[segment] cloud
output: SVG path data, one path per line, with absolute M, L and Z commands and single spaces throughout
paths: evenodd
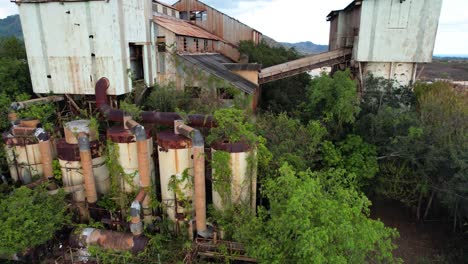
M 18 12 L 18 10 L 16 4 L 10 2 L 8 2 L 5 1 L 0 3 L 0 19 L 2 19 L 8 16 L 19 13 Z

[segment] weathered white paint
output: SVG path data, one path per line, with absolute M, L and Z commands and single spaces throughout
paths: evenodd
M 230 153 L 230 158 L 229 165 L 231 172 L 231 193 L 230 202 L 233 204 L 249 204 L 255 211 L 256 201 L 256 172 L 255 170 L 252 176 L 249 170 L 249 162 L 248 162 L 251 152 L 241 152 L 237 153 Z M 216 209 L 221 210 L 225 209 L 227 205 L 224 204 L 220 195 L 213 185 L 212 190 L 212 196 L 213 204 Z M 212 175 L 215 175 L 215 170 L 213 170 Z M 212 149 L 212 153 L 216 152 L 216 150 Z
M 159 166 L 161 189 L 162 204 L 168 216 L 172 221 L 176 221 L 176 213 L 185 214 L 189 213 L 180 204 L 176 204 L 177 198 L 173 190 L 168 187 L 171 180 L 172 176 L 178 177 L 180 179 L 185 170 L 188 170 L 189 175 L 193 175 L 193 169 L 192 150 L 191 148 L 181 149 L 169 149 L 166 151 L 158 145 Z M 193 200 L 194 193 L 192 186 L 193 184 L 189 182 L 184 182 L 179 185 L 179 187 L 186 199 Z M 177 212 L 175 211 L 177 206 Z
M 411 62 L 422 63 L 431 62 L 442 4 L 442 0 L 364 0 L 362 5 L 357 52 L 353 55 L 356 61 L 369 62 Z
M 386 79 L 394 80 L 400 85 L 407 86 L 414 82 L 415 75 L 416 71 L 416 63 L 404 63 L 400 62 L 396 63 L 392 62 L 371 62 L 367 63 L 362 63 L 363 69 L 364 79 L 370 75 L 377 77 L 382 77 Z
M 130 183 L 122 179 L 123 190 L 128 193 L 136 192 L 140 187 L 140 179 L 138 171 L 138 158 L 137 145 L 136 141 L 131 143 L 116 143 L 118 150 L 118 162 L 123 169 L 125 174 L 130 178 L 132 178 L 132 182 Z M 147 140 L 149 161 L 150 170 L 150 174 L 153 185 L 155 182 L 155 168 L 153 159 L 151 155 L 153 153 L 153 149 L 152 138 Z
M 58 159 L 60 164 L 62 173 L 62 182 L 65 187 L 84 185 L 84 179 L 81 165 L 81 161 L 67 161 Z M 97 194 L 104 195 L 108 193 L 110 189 L 110 178 L 109 171 L 106 165 L 105 161 L 105 157 L 99 157 L 92 160 L 93 166 L 93 172 L 95 180 Z M 84 189 L 83 190 L 72 193 L 73 200 L 77 202 L 84 202 L 86 197 Z
M 21 3 L 18 7 L 22 25 L 34 92 L 38 93 L 73 94 L 94 94 L 94 84 L 102 76 L 109 78 L 111 85 L 107 93 L 111 95 L 119 95 L 131 92 L 132 86 L 128 72 L 130 62 L 129 53 L 129 42 L 145 45 L 144 52 L 145 84 L 154 85 L 154 78 L 151 74 L 151 49 L 155 47 L 151 45 L 150 27 L 152 14 L 151 0 L 110 0 L 108 1 L 47 2 L 43 3 Z
M 9 167 L 10 175 L 14 182 L 20 181 L 24 184 L 29 184 L 34 176 L 42 176 L 43 172 L 41 160 L 41 154 L 39 150 L 39 144 L 30 144 L 23 146 L 20 145 L 16 146 L 5 146 L 6 155 L 7 161 Z

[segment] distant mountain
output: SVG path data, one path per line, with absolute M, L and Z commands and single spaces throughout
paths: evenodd
M 0 37 L 8 37 L 13 36 L 22 39 L 23 35 L 19 15 L 12 15 L 0 20 Z
M 328 45 L 323 45 L 315 44 L 309 41 L 305 42 L 291 43 L 284 42 L 280 42 L 280 44 L 281 44 L 287 48 L 289 48 L 293 47 L 299 52 L 305 54 L 315 54 L 324 52 L 328 51 Z

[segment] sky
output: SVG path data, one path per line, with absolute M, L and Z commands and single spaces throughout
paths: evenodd
M 329 24 L 326 20 L 326 16 L 331 10 L 342 9 L 352 1 L 350 0 L 328 0 L 324 1 L 312 0 L 204 0 L 205 3 L 231 16 L 280 42 L 290 42 L 311 41 L 317 44 L 328 44 Z M 443 5 L 439 25 L 434 54 L 439 55 L 468 55 L 468 0 L 443 0 Z M 17 6 L 8 0 L 0 0 L 0 19 L 17 12 Z M 177 0 L 159 0 L 171 4 Z

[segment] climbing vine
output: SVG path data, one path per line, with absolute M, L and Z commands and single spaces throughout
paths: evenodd
M 169 190 L 174 192 L 176 197 L 176 203 L 180 202 L 187 213 L 188 212 L 192 211 L 192 206 L 191 197 L 187 197 L 184 192 L 184 190 L 192 190 L 194 184 L 193 180 L 193 176 L 189 174 L 189 169 L 187 168 L 180 175 L 172 175 L 169 181 L 168 186 Z
M 110 190 L 109 194 L 98 201 L 98 205 L 99 205 L 112 211 L 116 211 L 119 207 L 122 210 L 126 210 L 135 196 L 135 192 L 129 193 L 123 191 L 125 184 L 128 184 L 132 190 L 135 190 L 135 186 L 133 180 L 137 173 L 127 174 L 119 163 L 119 146 L 115 143 L 107 139 L 106 146 L 106 164 L 109 171 L 110 177 Z
M 213 188 L 220 196 L 223 207 L 229 207 L 231 204 L 231 186 L 232 176 L 231 169 L 229 165 L 230 161 L 230 153 L 223 151 L 214 151 L 212 154 L 212 161 L 211 163 L 213 171 L 212 180 L 213 184 Z

